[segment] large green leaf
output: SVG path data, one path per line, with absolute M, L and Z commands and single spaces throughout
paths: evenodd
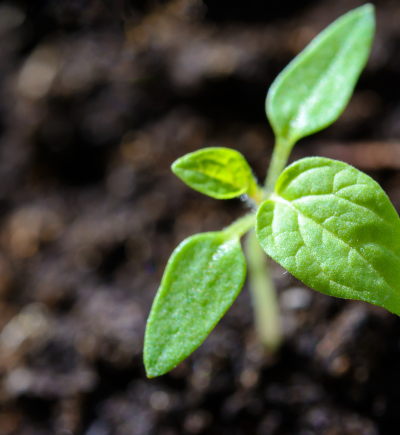
M 314 289 L 329 295 L 345 298 L 363 300 L 383 307 L 400 316 L 400 219 L 387 196 L 377 183 L 365 174 L 344 163 L 324 158 L 305 158 L 291 165 L 282 173 L 276 185 L 276 190 L 271 199 L 264 202 L 258 211 L 256 227 L 259 240 L 265 251 L 292 274 Z
M 242 154 L 232 149 L 220 147 L 210 147 L 186 155 L 173 162 L 172 169 L 174 173 L 193 189 L 217 199 L 227 199 L 237 197 L 246 193 L 253 195 L 257 188 L 257 184 L 252 173 L 251 169 Z
M 188 238 L 179 245 L 172 255 L 168 263 L 159 289 L 153 304 L 146 328 L 144 351 L 144 359 L 147 375 L 153 377 L 161 375 L 167 372 L 192 353 L 204 340 L 234 301 L 241 289 L 246 275 L 246 265 L 239 238 L 229 231 L 203 233 Z
M 272 85 L 268 93 L 266 103 L 267 115 L 277 137 L 287 141 L 292 144 L 302 137 L 309 135 L 326 127 L 335 121 L 343 111 L 350 98 L 357 80 L 368 58 L 373 38 L 375 26 L 374 11 L 372 4 L 367 4 L 348 13 L 337 20 L 317 36 L 280 74 Z

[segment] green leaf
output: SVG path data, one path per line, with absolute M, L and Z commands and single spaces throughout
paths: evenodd
M 229 231 L 223 231 L 198 234 L 183 241 L 173 253 L 168 263 L 159 289 L 153 304 L 146 328 L 144 348 L 144 361 L 148 378 L 161 375 L 172 369 L 195 350 L 204 340 L 234 301 L 241 289 L 246 275 L 246 265 L 239 238 Z
M 173 162 L 172 171 L 187 184 L 193 189 L 217 199 L 228 199 L 236 197 L 246 193 L 253 196 L 257 189 L 257 183 L 247 162 L 243 156 L 235 150 L 221 147 L 206 148 L 186 155 Z
M 305 158 L 291 165 L 279 177 L 273 197 L 262 204 L 258 212 L 256 226 L 258 238 L 265 252 L 284 267 L 292 274 L 314 289 L 329 295 L 343 298 L 363 300 L 385 308 L 394 313 L 400 315 L 400 219 L 387 196 L 377 183 L 365 174 L 344 163 L 324 158 Z
M 272 85 L 268 93 L 266 103 L 267 115 L 276 136 L 293 144 L 301 138 L 316 132 L 326 127 L 335 121 L 343 111 L 350 98 L 358 78 L 367 61 L 372 43 L 375 29 L 374 9 L 371 4 L 367 4 L 342 16 L 317 36 L 280 74 Z

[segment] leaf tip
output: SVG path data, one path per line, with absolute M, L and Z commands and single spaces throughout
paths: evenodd
M 354 15 L 358 15 L 359 19 L 362 20 L 369 22 L 373 30 L 375 26 L 375 7 L 372 3 L 368 3 L 352 11 Z
M 151 379 L 157 377 L 158 375 L 157 373 L 153 373 L 151 369 L 145 368 L 146 373 L 146 377 L 149 379 Z
M 165 374 L 165 371 L 160 370 L 156 363 L 155 365 L 153 360 L 148 354 L 148 349 L 146 345 L 145 344 L 144 351 L 144 355 L 143 360 L 146 374 L 147 378 L 151 379 L 162 375 Z
M 144 362 L 145 370 L 147 378 L 150 379 L 161 376 L 166 374 L 176 367 L 181 361 L 174 362 L 173 364 L 166 364 L 161 361 L 157 360 L 157 362 L 151 361 L 146 361 L 145 357 Z
M 374 14 L 375 8 L 375 6 L 371 3 L 366 3 L 366 4 L 360 7 L 359 6 L 359 11 L 361 11 L 366 14 Z
M 181 158 L 179 158 L 173 162 L 171 166 L 171 168 L 172 172 L 176 175 L 178 175 L 180 162 L 181 160 Z
M 164 375 L 174 368 L 177 364 L 178 363 L 172 364 L 174 365 L 168 364 L 164 364 L 158 360 L 155 364 L 154 361 L 148 361 L 145 356 L 144 361 L 144 363 L 146 375 L 149 379 Z

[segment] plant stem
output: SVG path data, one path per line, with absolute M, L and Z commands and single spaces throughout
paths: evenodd
M 251 229 L 255 227 L 255 214 L 250 213 L 238 219 L 223 231 L 230 237 L 241 237 L 245 234 Z
M 276 141 L 270 164 L 267 175 L 265 186 L 269 192 L 273 192 L 278 178 L 286 166 L 289 156 L 294 144 L 293 142 L 286 139 L 282 139 L 278 137 Z
M 245 248 L 248 264 L 248 269 L 249 285 L 252 297 L 256 331 L 261 342 L 268 352 L 274 352 L 280 345 L 282 341 L 282 331 L 276 291 L 273 281 L 270 275 L 266 256 L 258 241 L 255 231 L 251 231 L 247 236 L 245 243 Z
M 268 352 L 274 352 L 280 345 L 282 341 L 282 330 L 280 318 L 280 312 L 275 287 L 272 279 L 270 275 L 266 256 L 258 241 L 257 237 L 254 230 L 255 216 L 252 214 L 247 214 L 225 229 L 228 237 L 240 237 L 249 231 L 245 243 L 245 249 L 248 265 L 249 288 L 251 292 L 254 312 L 256 332 L 261 342 Z M 263 197 L 269 197 L 274 190 L 278 178 L 286 166 L 289 156 L 295 142 L 284 139 L 277 138 L 267 175 L 265 184 L 264 195 L 260 192 L 256 192 L 252 197 L 253 201 L 258 205 L 262 202 Z

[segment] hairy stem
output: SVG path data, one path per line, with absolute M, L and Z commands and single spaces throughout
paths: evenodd
M 267 257 L 259 243 L 255 231 L 251 231 L 247 236 L 245 243 L 245 248 L 248 265 L 248 272 L 249 284 L 253 303 L 256 331 L 262 344 L 263 344 L 267 351 L 274 352 L 280 346 L 282 339 L 282 331 L 278 304 L 275 286 L 270 275 L 267 261 Z
M 288 140 L 284 139 L 277 138 L 271 160 L 267 175 L 265 186 L 269 192 L 273 192 L 278 178 L 286 166 L 292 149 L 294 144 L 293 142 Z
M 245 234 L 251 229 L 255 227 L 255 214 L 250 213 L 238 219 L 223 231 L 230 237 L 241 237 Z

